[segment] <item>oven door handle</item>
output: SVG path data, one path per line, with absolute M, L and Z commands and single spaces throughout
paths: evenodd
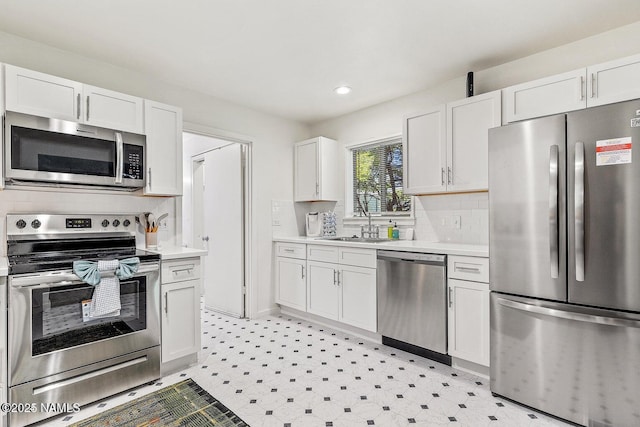
M 56 287 L 72 285 L 83 284 L 84 282 L 79 279 L 71 270 L 66 270 L 62 272 L 52 272 L 29 275 L 14 276 L 10 276 L 10 286 L 19 288 L 24 287 L 29 287 L 41 285 L 52 288 Z M 159 271 L 159 263 L 146 263 L 140 265 L 135 275 L 141 275 L 157 271 Z

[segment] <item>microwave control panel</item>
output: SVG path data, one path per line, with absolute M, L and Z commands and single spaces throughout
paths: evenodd
M 123 178 L 132 179 L 140 180 L 144 179 L 143 152 L 143 147 L 138 145 L 126 144 L 124 146 L 124 159 Z

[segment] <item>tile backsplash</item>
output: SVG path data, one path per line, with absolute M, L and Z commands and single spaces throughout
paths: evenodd
M 480 193 L 446 194 L 414 197 L 415 225 L 399 225 L 401 239 L 405 239 L 407 228 L 414 228 L 414 240 L 430 241 L 472 244 L 488 244 L 488 192 Z M 272 200 L 272 229 L 274 237 L 289 236 L 305 236 L 305 214 L 314 211 L 335 211 L 337 215 L 337 235 L 359 234 L 360 225 L 352 224 L 345 226 L 342 220 L 345 212 L 343 201 L 333 202 L 312 202 L 296 203 L 292 201 L 282 201 Z M 385 233 L 386 225 L 382 225 L 381 232 Z

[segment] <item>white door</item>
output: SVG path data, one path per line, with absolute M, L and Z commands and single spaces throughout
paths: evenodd
M 295 201 L 308 201 L 317 200 L 319 195 L 318 168 L 318 139 L 313 139 L 296 144 L 294 149 L 295 153 L 295 159 L 294 163 L 295 173 L 294 183 L 295 187 Z
M 204 221 L 206 233 L 208 237 L 208 254 L 204 259 L 205 279 L 204 283 L 205 295 L 205 307 L 237 317 L 244 317 L 244 189 L 243 154 L 244 146 L 240 144 L 232 144 L 204 153 Z
M 339 316 L 339 303 L 338 272 L 338 265 L 336 264 L 312 261 L 307 261 L 308 272 L 307 283 L 307 312 L 334 320 L 338 320 Z
M 306 280 L 305 276 L 306 264 L 306 260 L 302 259 L 296 259 L 281 257 L 277 257 L 276 274 L 276 302 L 282 305 L 288 306 L 299 310 L 306 311 Z
M 377 329 L 377 303 L 376 280 L 376 268 L 365 268 L 353 266 L 341 266 L 339 279 L 340 297 L 340 312 L 339 319 L 340 321 L 375 333 Z

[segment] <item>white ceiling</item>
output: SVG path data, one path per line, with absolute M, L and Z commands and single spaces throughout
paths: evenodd
M 170 83 L 294 120 L 311 123 L 347 113 L 430 87 L 473 70 L 480 70 L 640 20 L 640 0 L 630 0 L 90 0 L 22 0 L 0 2 L 0 30 L 146 74 Z M 332 89 L 345 83 L 354 89 L 350 95 L 338 97 Z

